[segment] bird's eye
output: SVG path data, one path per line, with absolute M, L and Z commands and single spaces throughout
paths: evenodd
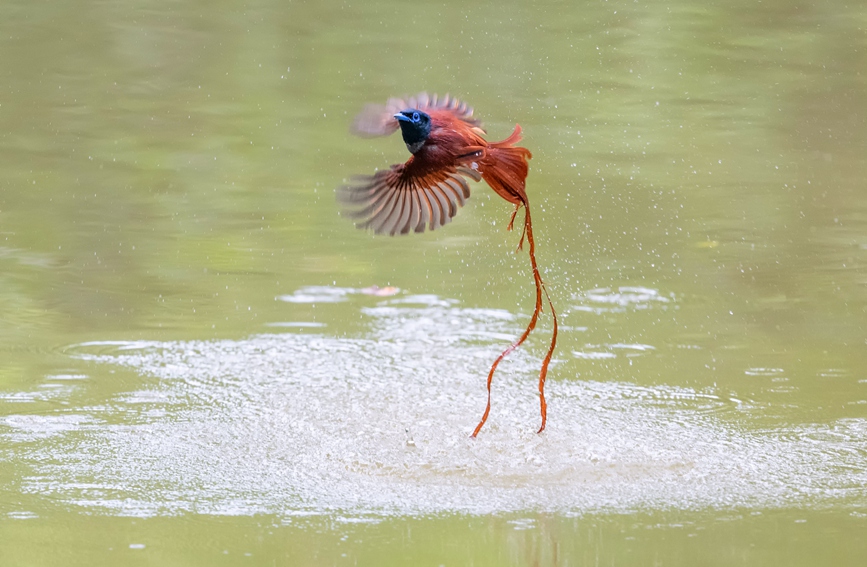
M 412 116 L 413 123 L 414 122 L 419 122 L 420 118 L 420 116 L 418 112 L 414 112 Z

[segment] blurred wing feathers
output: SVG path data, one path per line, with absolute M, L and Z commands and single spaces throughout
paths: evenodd
M 481 181 L 482 177 L 479 171 L 468 167 L 461 166 L 456 169 L 460 174 L 470 178 L 477 182 Z
M 424 231 L 427 226 L 431 231 L 448 223 L 470 196 L 470 188 L 462 173 L 478 181 L 478 172 L 453 171 L 441 170 L 413 175 L 410 167 L 402 164 L 379 172 L 371 176 L 355 177 L 350 184 L 338 189 L 338 199 L 346 206 L 344 214 L 358 220 L 357 227 L 372 230 L 376 233 L 393 235 Z
M 398 130 L 399 126 L 398 122 L 393 116 L 397 111 L 388 113 L 386 106 L 374 104 L 367 104 L 362 110 L 354 119 L 350 131 L 354 134 L 364 138 L 368 138 L 389 135 Z
M 473 108 L 458 99 L 447 94 L 441 98 L 437 94 L 429 95 L 423 92 L 409 98 L 389 98 L 385 105 L 369 104 L 355 117 L 351 127 L 351 132 L 361 137 L 375 137 L 389 135 L 399 129 L 398 121 L 393 117 L 396 113 L 409 109 L 417 109 L 429 113 L 433 111 L 445 111 L 482 133 L 481 121 L 473 117 Z

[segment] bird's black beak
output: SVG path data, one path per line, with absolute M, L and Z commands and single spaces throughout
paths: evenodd
M 407 122 L 411 122 L 413 120 L 409 117 L 402 113 L 395 113 L 393 117 L 399 121 Z

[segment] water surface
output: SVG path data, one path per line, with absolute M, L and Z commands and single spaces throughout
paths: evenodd
M 162 3 L 38 5 L 12 1 L 0 9 L 0 494 L 0 557 L 10 564 L 152 564 L 648 564 L 860 564 L 867 518 L 867 227 L 864 9 L 859 4 L 794 4 L 483 3 L 412 6 L 387 2 L 299 4 Z M 346 179 L 406 159 L 400 139 L 361 140 L 347 135 L 350 119 L 366 103 L 423 90 L 453 93 L 473 105 L 494 140 L 520 122 L 533 155 L 528 183 L 543 274 L 561 317 L 560 339 L 548 380 L 549 428 L 538 436 L 537 372 L 552 325 L 546 313 L 531 340 L 502 365 L 495 379 L 492 416 L 477 440 L 467 439 L 484 407 L 484 378 L 492 360 L 526 325 L 534 300 L 528 262 L 505 227 L 511 207 L 478 184 L 465 209 L 443 230 L 402 238 L 373 237 L 338 216 L 333 189 Z

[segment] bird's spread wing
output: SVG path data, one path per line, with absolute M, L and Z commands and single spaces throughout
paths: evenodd
M 412 97 L 404 98 L 390 98 L 385 105 L 369 104 L 355 117 L 351 129 L 353 134 L 363 137 L 373 137 L 389 135 L 399 128 L 398 120 L 394 119 L 394 114 L 409 109 L 417 109 L 425 112 L 438 111 L 450 112 L 454 117 L 474 127 L 481 129 L 481 121 L 473 117 L 473 108 L 458 99 L 447 94 L 441 98 L 435 94 L 429 95 L 423 92 Z
M 370 176 L 354 177 L 351 184 L 338 189 L 338 198 L 346 207 L 345 214 L 358 220 L 357 227 L 370 229 L 379 234 L 406 234 L 410 232 L 423 232 L 426 226 L 433 230 L 447 224 L 470 195 L 470 189 L 465 176 L 479 182 L 481 178 L 477 171 L 461 167 L 420 172 L 409 163 L 399 164 Z

